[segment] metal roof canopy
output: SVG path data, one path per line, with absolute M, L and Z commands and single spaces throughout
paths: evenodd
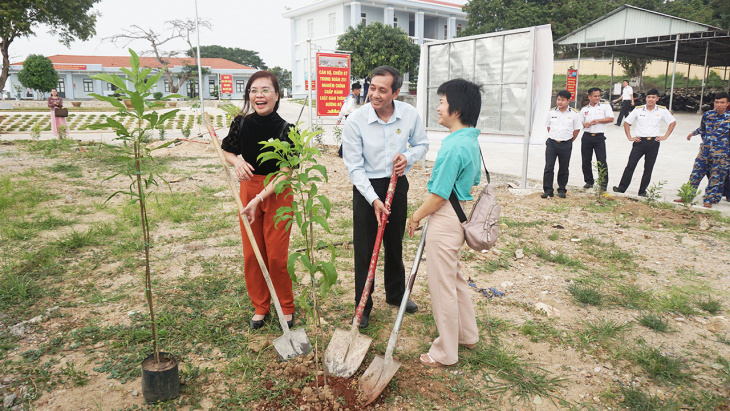
M 622 55 L 642 57 L 675 62 L 675 68 L 672 74 L 672 96 L 674 88 L 674 77 L 677 62 L 699 65 L 705 67 L 702 84 L 704 90 L 706 67 L 727 67 L 730 62 L 730 31 L 704 24 L 628 5 L 623 5 L 615 10 L 562 37 L 553 43 L 559 46 L 576 47 L 578 51 L 578 66 L 580 61 L 580 50 L 585 49 L 599 49 Z

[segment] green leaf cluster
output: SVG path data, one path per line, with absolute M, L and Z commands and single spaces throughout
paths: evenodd
M 377 22 L 369 25 L 362 23 L 356 27 L 349 27 L 346 33 L 339 37 L 337 44 L 338 49 L 352 52 L 351 72 L 354 78 L 364 78 L 371 75 L 373 69 L 379 66 L 386 65 L 393 67 L 403 73 L 408 72 L 412 74 L 417 73 L 420 56 L 420 49 L 418 45 L 411 43 L 406 33 L 400 29 Z
M 692 205 L 696 204 L 695 198 L 702 192 L 694 187 L 688 182 L 682 185 L 678 190 L 678 195 L 680 198 L 683 206 L 688 207 Z
M 317 163 L 317 158 L 321 156 L 319 149 L 313 145 L 313 139 L 323 131 L 307 129 L 300 133 L 296 128 L 291 128 L 288 136 L 291 142 L 274 139 L 262 143 L 264 150 L 258 157 L 261 162 L 269 160 L 275 160 L 281 170 L 267 176 L 266 182 L 275 181 L 275 190 L 277 194 L 288 193 L 292 198 L 292 206 L 279 208 L 274 218 L 277 225 L 283 222 L 288 230 L 294 223 L 306 241 L 305 252 L 295 252 L 290 255 L 287 263 L 289 274 L 293 281 L 301 283 L 306 276 L 310 277 L 307 283 L 308 292 L 301 293 L 296 303 L 317 323 L 318 316 L 317 297 L 324 299 L 337 280 L 335 264 L 336 251 L 333 246 L 321 241 L 314 242 L 314 227 L 330 232 L 328 220 L 331 210 L 331 201 L 324 195 L 319 193 L 317 184 L 328 182 L 327 169 L 322 165 Z M 331 255 L 329 259 L 321 259 L 314 250 L 328 248 Z M 305 274 L 301 276 L 297 275 L 297 261 L 305 268 Z
M 267 70 L 268 68 L 264 61 L 260 58 L 259 53 L 255 51 L 238 48 L 219 46 L 221 45 L 208 45 L 204 46 L 200 46 L 200 54 L 201 58 L 222 58 L 243 65 L 262 70 Z M 186 52 L 187 56 L 191 57 L 195 57 L 196 54 L 194 49 L 188 49 Z
M 51 60 L 44 56 L 32 54 L 27 57 L 23 64 L 23 68 L 18 74 L 18 79 L 24 87 L 39 91 L 45 93 L 49 92 L 57 86 L 58 80 L 58 74 L 54 68 Z

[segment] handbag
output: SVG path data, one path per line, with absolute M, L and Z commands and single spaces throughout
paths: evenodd
M 60 108 L 58 107 L 54 109 L 54 113 L 55 117 L 66 117 L 68 116 L 68 112 L 67 108 Z
M 501 209 L 497 201 L 494 189 L 490 184 L 490 175 L 487 169 L 480 148 L 480 155 L 486 173 L 487 185 L 483 188 L 476 201 L 471 211 L 468 220 L 453 190 L 449 199 L 459 219 L 464 230 L 466 243 L 473 249 L 477 251 L 485 251 L 490 249 L 495 245 L 499 235 L 499 218 Z

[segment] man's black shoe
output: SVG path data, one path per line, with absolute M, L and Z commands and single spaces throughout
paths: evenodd
M 647 194 L 648 193 L 643 192 L 645 193 L 638 193 L 638 196 L 641 197 L 646 197 L 644 198 L 648 197 Z
M 367 328 L 369 324 L 369 315 L 362 314 L 361 321 L 360 320 L 359 328 L 362 329 Z
M 566 198 L 566 193 L 564 192 L 558 192 L 558 197 L 562 198 Z
M 589 189 L 593 187 L 593 184 L 589 184 L 587 183 L 582 187 L 585 189 Z
M 413 301 L 409 299 L 406 305 L 406 312 L 409 313 L 414 313 L 418 311 L 418 306 Z M 400 302 L 397 303 L 387 302 L 388 304 L 393 306 L 400 307 Z
M 625 192 L 626 191 L 621 189 L 617 186 L 613 186 L 613 192 L 622 193 L 623 193 Z
M 553 197 L 553 193 L 546 193 L 548 192 L 541 194 L 541 198 L 546 199 L 544 198 Z

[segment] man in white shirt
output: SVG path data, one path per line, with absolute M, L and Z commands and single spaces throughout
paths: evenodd
M 343 159 L 353 186 L 353 239 L 355 286 L 355 303 L 359 304 L 365 285 L 378 227 L 388 221 L 383 234 L 384 254 L 384 285 L 387 303 L 399 307 L 405 290 L 405 270 L 402 257 L 402 243 L 406 226 L 408 181 L 406 176 L 412 165 L 425 156 L 429 146 L 424 126 L 415 108 L 409 104 L 395 100 L 402 84 L 402 78 L 398 70 L 388 66 L 382 66 L 373 70 L 369 93 L 370 101 L 352 114 L 345 123 L 343 131 Z M 399 175 L 389 214 L 384 205 L 390 178 L 394 170 Z M 370 294 L 364 310 L 360 328 L 367 327 L 373 303 Z M 405 311 L 411 313 L 417 311 L 417 305 L 409 299 Z M 381 219 L 381 213 L 387 213 L 387 217 Z
M 612 102 L 618 102 L 620 99 L 622 102 L 620 113 L 616 123 L 617 126 L 621 126 L 622 120 L 628 115 L 631 110 L 631 107 L 635 105 L 634 101 L 633 88 L 629 84 L 629 80 L 623 80 L 623 87 L 621 96 Z
M 584 131 L 581 142 L 582 168 L 585 183 L 584 188 L 591 188 L 595 182 L 593 174 L 592 165 L 593 152 L 595 151 L 596 160 L 599 173 L 598 177 L 601 182 L 601 189 L 605 192 L 608 182 L 608 167 L 606 161 L 605 131 L 608 123 L 612 123 L 614 119 L 612 109 L 608 103 L 601 103 L 601 89 L 596 87 L 588 89 L 589 104 L 584 107 L 580 110 L 581 122 L 584 128 Z
M 646 190 L 650 182 L 653 169 L 658 153 L 660 142 L 667 139 L 671 134 L 676 125 L 676 121 L 667 108 L 656 104 L 658 100 L 658 92 L 655 88 L 647 92 L 646 99 L 647 105 L 636 107 L 625 120 L 624 125 L 625 133 L 629 141 L 634 143 L 625 169 L 619 185 L 613 187 L 613 191 L 623 193 L 630 185 L 633 173 L 640 158 L 644 156 L 645 161 L 643 174 L 638 191 L 638 196 L 647 197 Z M 662 121 L 669 125 L 664 135 L 660 135 L 660 126 Z M 635 124 L 635 136 L 632 137 L 630 129 Z
M 336 123 L 338 125 L 341 123 L 342 119 L 347 117 L 358 108 L 356 104 L 356 100 L 359 96 L 361 91 L 361 86 L 359 82 L 357 82 L 352 84 L 351 88 L 351 92 L 344 101 Z
M 557 157 L 559 163 L 559 168 L 557 177 L 558 187 L 558 197 L 566 198 L 566 188 L 569 176 L 569 164 L 572 151 L 572 144 L 579 134 L 581 127 L 579 112 L 567 106 L 572 94 L 566 90 L 560 90 L 557 95 L 556 102 L 557 106 L 549 111 L 546 122 L 548 133 L 548 138 L 546 142 L 545 163 L 543 182 L 544 193 L 540 197 L 544 198 L 553 197 L 553 186 L 555 162 Z

